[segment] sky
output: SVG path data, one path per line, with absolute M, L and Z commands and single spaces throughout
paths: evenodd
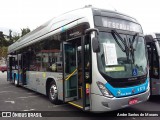
M 117 11 L 128 15 L 133 17 L 137 19 L 138 21 L 142 26 L 144 33 L 159 32 L 160 32 L 160 0 L 0 0 L 0 31 L 2 31 L 6 34 L 8 34 L 8 29 L 12 29 L 13 33 L 16 32 L 20 32 L 22 28 L 26 28 L 27 27 L 33 30 L 39 26 L 52 18 L 57 16 L 61 14 L 75 9 L 84 7 L 86 5 L 91 5 L 95 7 L 111 10 Z

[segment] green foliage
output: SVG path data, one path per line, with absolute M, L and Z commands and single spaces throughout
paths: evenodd
M 7 41 L 4 37 L 3 32 L 0 32 L 0 47 L 7 46 L 8 46 L 8 42 Z
M 4 36 L 3 32 L 0 32 L 0 60 L 1 58 L 1 57 L 6 58 L 7 56 L 7 52 L 8 46 L 12 44 L 18 40 L 19 38 L 25 35 L 30 32 L 30 29 L 28 28 L 25 28 L 21 29 L 21 36 L 17 33 L 14 33 L 14 35 L 12 35 L 12 30 L 9 30 L 9 36 L 6 37 L 9 39 L 6 40 Z
M 21 30 L 21 37 L 22 37 L 31 31 L 30 30 L 29 28 L 24 28 L 22 29 Z
M 13 35 L 12 40 L 13 38 L 13 43 L 17 41 L 21 36 L 20 35 L 16 33 L 16 34 Z
M 0 58 L 3 57 L 3 58 L 7 58 L 7 51 L 8 47 L 0 47 Z
M 31 31 L 30 30 L 29 28 L 24 28 L 22 29 L 21 30 L 21 35 L 17 33 L 14 33 L 12 36 L 12 32 L 13 31 L 9 30 L 9 38 L 8 45 L 10 45 L 17 41 L 19 39 L 21 38 L 19 37 L 22 37 Z

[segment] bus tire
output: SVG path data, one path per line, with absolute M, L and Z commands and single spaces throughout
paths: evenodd
M 58 96 L 58 92 L 57 87 L 54 81 L 52 81 L 49 86 L 48 92 L 48 96 L 51 103 L 55 104 L 59 104 Z

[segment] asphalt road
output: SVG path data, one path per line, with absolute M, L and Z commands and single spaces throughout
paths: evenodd
M 55 114 L 55 117 L 48 117 L 44 119 L 52 119 L 56 120 L 63 119 L 69 119 L 69 120 L 73 119 L 80 120 L 84 119 L 89 120 L 95 120 L 100 119 L 96 117 L 101 117 L 101 119 L 110 120 L 156 120 L 160 120 L 160 115 L 159 113 L 159 117 L 134 117 L 136 116 L 130 117 L 115 117 L 117 116 L 109 117 L 104 115 L 109 114 L 115 114 L 115 112 L 112 112 L 100 114 L 95 114 L 84 112 L 68 104 L 65 104 L 55 105 L 49 102 L 48 98 L 47 97 L 43 95 L 32 91 L 22 87 L 16 87 L 11 83 L 7 82 L 6 77 L 7 73 L 1 73 L 0 71 L 0 113 L 2 113 L 4 111 L 20 111 L 24 112 L 29 111 L 55 111 L 51 113 L 49 112 L 46 113 Z M 122 113 L 124 111 L 128 111 L 128 113 L 133 111 L 138 112 L 144 112 L 145 110 L 145 113 L 152 111 L 154 111 L 155 115 L 159 110 L 160 113 L 160 96 L 155 96 L 146 102 L 138 104 L 128 108 L 123 109 L 116 111 L 117 115 L 118 113 Z M 74 111 L 72 112 L 67 112 L 69 111 Z M 4 119 L 8 119 L 10 118 L 6 118 Z M 45 118 L 41 118 L 39 119 L 43 119 Z M 59 112 L 56 111 L 61 111 Z M 1 117 L 0 120 L 2 119 Z M 34 118 L 29 118 L 32 119 Z

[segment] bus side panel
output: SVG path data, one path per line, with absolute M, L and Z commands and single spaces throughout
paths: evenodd
M 59 78 L 62 78 L 62 73 L 54 72 L 37 72 L 37 74 L 36 81 L 37 79 L 36 83 L 37 87 L 37 92 L 41 93 L 45 95 L 46 95 L 46 83 L 48 78 L 50 78 L 54 80 L 56 83 L 58 89 L 59 87 L 59 84 L 58 86 L 57 81 L 59 81 Z M 59 88 L 58 90 L 59 93 Z
M 58 92 L 58 99 L 63 101 L 63 76 L 61 74 L 57 80 L 57 84 Z
M 151 95 L 160 95 L 160 79 L 157 79 L 151 78 Z
M 34 71 L 26 71 L 26 81 L 27 85 L 25 87 L 34 91 L 37 91 L 36 84 L 36 73 L 38 72 Z
M 61 80 L 62 78 L 62 73 L 48 72 L 43 72 L 31 71 L 27 71 L 26 74 L 26 79 L 27 85 L 25 87 L 32 90 L 42 94 L 46 95 L 46 83 L 48 78 L 50 78 L 54 79 L 57 85 L 58 89 L 59 95 L 62 94 L 63 87 L 61 87 L 62 85 L 62 83 L 58 81 L 63 81 Z

